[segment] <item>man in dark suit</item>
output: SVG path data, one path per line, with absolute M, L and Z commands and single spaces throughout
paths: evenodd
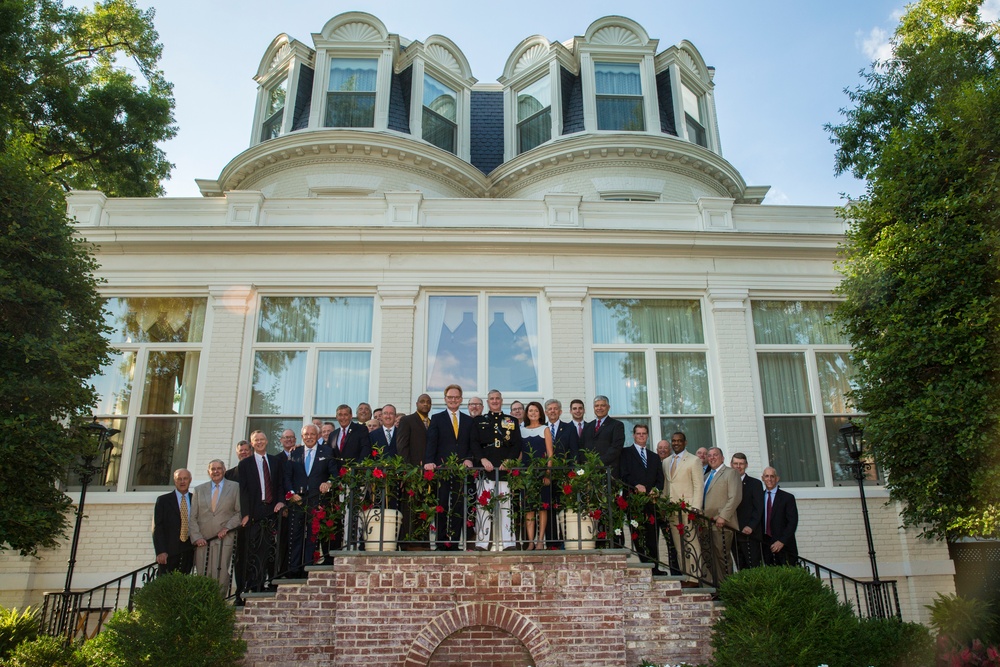
M 280 533 L 281 511 L 284 507 L 283 455 L 267 455 L 267 436 L 260 430 L 252 432 L 250 439 L 254 454 L 238 463 L 238 473 L 240 481 L 242 523 L 244 527 L 244 535 L 248 540 L 245 574 L 242 578 L 248 590 L 261 590 L 273 576 L 279 553 L 279 546 L 273 536 Z
M 619 476 L 620 459 L 625 441 L 625 434 L 624 424 L 620 421 L 608 416 L 610 405 L 607 397 L 600 395 L 595 398 L 593 405 L 595 420 L 589 423 L 583 428 L 583 432 L 580 442 L 580 451 L 595 451 L 615 478 Z
M 654 490 L 658 491 L 663 488 L 664 480 L 663 468 L 659 456 L 647 449 L 648 437 L 648 427 L 643 424 L 636 424 L 633 428 L 634 446 L 624 448 L 620 462 L 621 481 L 626 485 L 626 494 L 647 494 Z M 654 511 L 649 507 L 642 511 L 630 512 L 629 518 L 639 524 L 631 532 L 640 536 L 641 540 L 638 544 L 633 544 L 642 562 L 653 562 L 655 575 L 666 574 L 660 571 L 657 564 L 659 559 L 658 538 L 655 520 L 651 522 L 649 517 L 655 517 Z
M 371 446 L 380 448 L 382 452 L 382 456 L 387 458 L 398 454 L 398 430 L 395 424 L 396 420 L 396 410 L 393 405 L 388 404 L 382 407 L 379 419 L 381 423 L 379 428 L 369 432 L 369 442 Z
M 421 394 L 416 401 L 416 411 L 403 417 L 400 421 L 396 433 L 397 452 L 409 464 L 415 467 L 423 468 L 427 439 L 427 432 L 430 422 L 429 413 L 432 406 L 432 400 L 428 394 Z M 408 537 L 418 537 L 410 534 L 413 529 L 411 506 L 405 496 L 402 500 L 402 525 L 400 533 L 404 540 Z M 429 548 L 429 542 L 420 540 L 403 544 L 403 550 L 424 550 Z
M 354 422 L 351 406 L 343 404 L 337 407 L 336 417 L 339 427 L 332 435 L 330 444 L 335 458 L 339 461 L 339 465 L 348 465 L 361 461 L 370 455 L 369 431 L 365 425 Z
M 445 388 L 446 410 L 431 416 L 427 434 L 427 442 L 424 458 L 424 469 L 433 471 L 453 454 L 467 467 L 472 468 L 470 447 L 473 430 L 473 419 L 460 411 L 463 394 L 460 386 L 453 384 Z M 438 550 L 458 550 L 462 533 L 463 509 L 464 502 L 462 480 L 438 485 L 438 502 L 446 511 L 437 515 L 435 539 Z
M 247 440 L 241 440 L 236 444 L 237 464 L 226 470 L 224 477 L 227 480 L 239 483 L 238 466 L 238 462 L 252 455 L 253 451 L 249 441 Z
M 731 458 L 731 468 L 742 477 L 742 499 L 737 508 L 737 519 L 739 531 L 736 536 L 736 544 L 734 550 L 734 557 L 738 569 L 760 566 L 761 560 L 761 531 L 764 509 L 764 499 L 763 486 L 759 480 L 746 474 L 747 458 L 743 453 L 737 452 Z
M 304 576 L 304 566 L 313 563 L 316 544 L 312 538 L 310 510 L 319 505 L 321 494 L 328 493 L 331 487 L 330 478 L 338 474 L 339 469 L 330 447 L 317 444 L 319 432 L 315 425 L 309 424 L 301 428 L 302 445 L 293 451 L 290 459 L 284 463 L 284 485 L 287 493 L 291 494 L 289 500 L 294 504 L 289 515 L 290 530 L 289 569 L 293 576 Z
M 192 494 L 188 491 L 192 478 L 191 473 L 185 469 L 177 469 L 173 474 L 175 490 L 158 497 L 155 503 L 152 527 L 152 535 L 159 574 L 177 571 L 188 573 L 192 569 L 193 559 L 193 549 L 189 532 L 189 523 L 192 500 Z
M 237 592 L 236 601 L 237 606 L 242 606 L 243 602 L 241 592 L 245 590 L 243 576 L 246 568 L 247 546 L 249 542 L 247 529 L 241 529 L 237 535 L 234 549 L 235 553 L 234 572 Z M 224 478 L 239 485 L 239 470 L 238 463 L 253 455 L 253 450 L 248 440 L 241 440 L 236 444 L 237 464 L 225 471 Z
M 579 437 L 577 429 L 573 422 L 561 422 L 562 409 L 561 402 L 556 399 L 549 399 L 544 404 L 547 426 L 552 434 L 553 450 L 555 456 L 571 462 L 577 460 L 579 453 Z M 562 543 L 558 537 L 559 528 L 558 523 L 555 519 L 555 509 L 551 507 L 547 510 L 550 515 L 547 522 L 546 531 L 546 541 L 551 547 L 562 548 Z
M 764 562 L 768 565 L 795 565 L 798 559 L 795 535 L 798 519 L 797 508 L 794 496 L 778 487 L 780 479 L 776 470 L 772 466 L 764 469 L 762 476 L 765 488 L 764 497 Z

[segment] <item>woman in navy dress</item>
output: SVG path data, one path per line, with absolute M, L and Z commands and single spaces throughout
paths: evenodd
M 553 448 L 551 432 L 546 426 L 544 422 L 542 405 L 536 401 L 531 401 L 527 406 L 521 431 L 523 447 L 523 451 L 530 457 L 540 458 L 544 457 L 551 467 Z M 526 508 L 525 519 L 525 525 L 527 541 L 525 550 L 544 550 L 544 537 L 547 524 L 548 512 L 540 508 Z M 549 479 L 547 475 L 543 481 L 543 487 L 541 497 L 542 503 L 549 505 L 551 501 L 551 491 Z M 538 517 L 537 524 L 538 531 L 536 535 L 536 513 Z

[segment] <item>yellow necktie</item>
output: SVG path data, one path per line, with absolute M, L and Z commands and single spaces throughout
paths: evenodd
M 180 541 L 184 542 L 188 541 L 189 534 L 188 519 L 188 507 L 186 494 L 182 494 L 180 506 Z
M 213 484 L 213 491 L 211 503 L 211 510 L 214 514 L 217 508 L 217 504 L 220 491 L 218 484 Z
M 452 421 L 454 433 L 457 440 L 458 435 L 459 427 L 458 422 L 457 413 L 452 413 Z

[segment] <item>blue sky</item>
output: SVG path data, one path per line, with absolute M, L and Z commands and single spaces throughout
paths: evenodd
M 140 7 L 156 7 L 156 26 L 164 45 L 163 70 L 175 86 L 178 136 L 164 146 L 169 160 L 176 165 L 165 191 L 172 197 L 199 196 L 194 178 L 216 178 L 226 163 L 249 145 L 256 90 L 252 77 L 269 42 L 282 31 L 312 47 L 311 33 L 319 32 L 327 20 L 343 11 L 362 10 L 379 17 L 391 32 L 416 41 L 437 33 L 452 39 L 466 55 L 479 82 L 495 82 L 512 50 L 523 39 L 537 33 L 557 42 L 583 34 L 591 21 L 614 13 L 638 21 L 659 44 L 659 52 L 685 39 L 696 45 L 708 64 L 716 67 L 716 101 L 724 157 L 740 171 L 749 185 L 771 185 L 766 204 L 835 205 L 842 203 L 841 193 L 860 195 L 864 186 L 850 177 L 833 177 L 833 147 L 822 125 L 840 120 L 839 109 L 849 103 L 842 89 L 859 84 L 859 73 L 887 43 L 902 9 L 901 0 L 850 0 L 831 2 L 717 0 L 596 2 L 589 0 L 566 2 L 511 0 L 483 4 L 447 0 L 364 0 L 347 4 L 306 1 L 223 0 L 139 2 Z

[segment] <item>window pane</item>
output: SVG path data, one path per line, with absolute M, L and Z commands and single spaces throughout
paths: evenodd
M 705 130 L 699 123 L 689 116 L 685 115 L 685 120 L 688 138 L 692 142 L 707 148 L 707 136 Z
M 830 454 L 832 476 L 835 484 L 840 485 L 857 483 L 849 466 L 853 462 L 845 445 L 839 435 L 839 429 L 848 422 L 848 416 L 836 416 L 824 418 L 827 439 L 827 443 Z M 880 483 L 880 477 L 877 467 L 873 465 L 865 471 L 865 482 L 875 484 Z M 865 461 L 871 461 L 871 457 L 865 457 Z
M 758 353 L 758 359 L 764 412 L 772 414 L 811 413 L 807 374 L 804 353 Z
M 426 141 L 444 150 L 455 153 L 456 149 L 456 141 L 457 129 L 454 123 L 429 110 L 425 109 L 422 126 L 422 138 Z
M 679 431 L 685 434 L 687 445 L 686 449 L 692 453 L 701 447 L 710 447 L 715 446 L 714 433 L 714 419 L 706 417 L 665 417 L 660 420 L 661 438 L 669 441 L 672 434 Z
M 824 414 L 843 414 L 855 411 L 847 405 L 845 396 L 852 388 L 851 379 L 853 375 L 853 366 L 847 352 L 818 353 L 816 357 Z
M 93 411 L 93 415 L 123 415 L 128 413 L 136 360 L 136 352 L 124 352 L 111 355 L 111 363 L 101 368 L 101 374 L 91 378 L 99 397 L 98 402 Z
M 706 359 L 704 353 L 692 352 L 660 352 L 656 354 L 657 364 L 657 372 L 660 400 L 660 413 L 665 414 L 711 414 L 711 407 Z
M 306 351 L 277 350 L 275 351 L 259 351 L 255 353 L 250 412 L 254 414 L 284 414 L 289 415 L 302 414 L 303 406 L 307 355 Z
M 167 487 L 173 485 L 172 474 L 174 469 L 186 467 L 191 428 L 191 418 L 140 418 L 137 422 L 133 451 L 134 451 L 130 487 L 134 489 L 145 487 Z
M 270 116 L 283 109 L 285 105 L 287 85 L 287 79 L 284 79 L 268 91 L 268 98 L 265 116 Z
M 449 384 L 455 383 L 463 387 L 464 392 L 478 392 L 477 376 L 478 300 L 476 296 L 431 296 L 428 301 L 428 340 L 427 357 L 428 369 L 427 390 L 432 391 L 441 391 Z
M 109 490 L 115 490 L 118 484 L 122 463 L 122 454 L 124 450 L 123 436 L 128 422 L 124 417 L 116 419 L 97 419 L 102 424 L 107 428 L 118 429 L 118 433 L 112 436 L 108 440 L 112 447 L 108 454 L 107 467 L 103 475 L 96 475 L 91 483 L 91 487 L 96 486 L 103 487 Z M 72 491 L 81 489 L 79 476 L 71 470 L 66 480 L 66 489 Z M 102 460 L 95 460 L 95 464 L 101 464 Z M 82 463 L 82 459 L 78 457 L 77 464 Z
M 598 129 L 606 130 L 644 131 L 643 102 L 641 84 L 640 69 L 638 63 L 595 63 L 595 79 L 597 98 Z
M 422 105 L 444 118 L 454 123 L 457 119 L 457 96 L 456 92 L 425 73 Z
M 684 112 L 699 124 L 701 120 L 700 106 L 698 96 L 689 88 L 685 85 L 682 85 L 682 100 Z
M 595 62 L 595 81 L 597 95 L 627 95 L 638 96 L 642 95 L 639 63 L 607 63 Z
M 250 434 L 258 430 L 266 434 L 268 441 L 267 452 L 273 454 L 277 454 L 282 450 L 280 435 L 284 430 L 289 429 L 296 433 L 298 442 L 303 422 L 301 418 L 266 418 L 258 417 L 248 419 L 246 434 L 241 439 L 250 439 Z
M 371 343 L 373 311 L 373 299 L 369 297 L 262 297 L 257 338 L 257 342 L 272 342 Z
M 517 120 L 522 121 L 537 114 L 541 111 L 551 106 L 551 95 L 548 76 L 543 78 L 535 82 L 518 92 L 517 97 Z
M 781 479 L 781 483 L 820 484 L 819 463 L 815 420 L 811 417 L 765 417 L 765 426 L 770 465 L 776 469 Z
M 836 302 L 822 301 L 752 301 L 752 312 L 756 344 L 850 344 L 847 339 L 830 319 L 836 307 Z
M 611 414 L 619 415 L 641 415 L 648 414 L 648 396 L 644 352 L 595 352 L 595 371 L 596 393 L 605 395 L 609 398 Z
M 321 351 L 318 356 L 317 382 L 314 414 L 335 414 L 338 405 L 343 404 L 354 406 L 369 400 L 369 384 L 371 353 L 367 351 Z
M 200 352 L 175 352 L 151 351 L 148 358 L 141 410 L 142 414 L 192 414 L 200 356 Z
M 700 344 L 704 342 L 700 304 L 697 300 L 615 299 L 592 299 L 594 342 L 600 344 Z
M 377 59 L 343 58 L 333 58 L 331 61 L 328 91 L 351 92 L 374 92 L 376 88 L 377 70 L 378 63 Z
M 374 123 L 375 93 L 332 93 L 328 93 L 325 126 L 330 127 L 356 127 L 360 128 L 373 127 Z
M 203 333 L 207 298 L 192 298 L 131 297 L 107 299 L 105 322 L 111 329 L 109 341 L 123 343 L 184 343 L 201 342 Z
M 537 300 L 533 297 L 488 297 L 488 311 L 490 319 L 489 332 L 489 361 L 488 382 L 491 389 L 496 388 L 503 392 L 538 392 L 538 361 Z
M 626 447 L 634 443 L 633 434 L 633 427 L 638 424 L 645 425 L 649 432 L 649 440 L 646 447 L 655 451 L 655 442 L 652 441 L 653 437 L 652 430 L 650 424 L 650 418 L 646 417 L 636 417 L 630 418 L 627 417 L 620 419 L 624 425 Z
M 551 109 L 547 108 L 522 122 L 518 125 L 518 153 L 527 151 L 548 141 L 551 137 Z

